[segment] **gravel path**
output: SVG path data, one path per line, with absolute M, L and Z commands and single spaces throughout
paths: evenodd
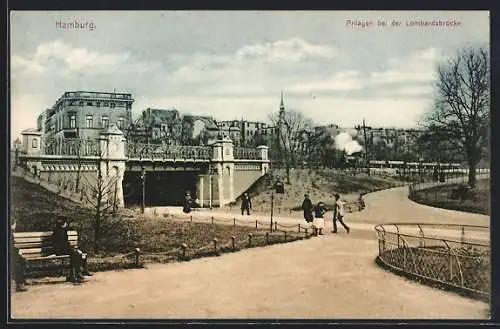
M 406 187 L 374 193 L 366 196 L 367 209 L 363 212 L 351 214 L 348 219 L 353 225 L 352 234 L 331 234 L 287 244 L 251 249 L 214 258 L 199 259 L 188 262 L 162 265 L 154 263 L 143 269 L 97 273 L 83 285 L 75 286 L 65 283 L 49 285 L 28 286 L 29 292 L 12 294 L 12 317 L 17 318 L 214 318 L 263 319 L 307 318 L 316 319 L 487 319 L 489 304 L 469 299 L 410 281 L 380 269 L 373 263 L 377 253 L 377 244 L 373 227 L 374 223 L 413 221 L 489 225 L 489 217 L 433 208 L 416 204 L 406 198 Z M 290 222 L 299 220 L 291 217 Z

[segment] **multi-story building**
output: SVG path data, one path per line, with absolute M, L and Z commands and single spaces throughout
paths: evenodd
M 216 124 L 219 130 L 219 136 L 225 138 L 230 138 L 237 147 L 243 144 L 242 137 L 242 127 L 244 124 L 244 120 L 227 120 L 225 121 L 218 121 Z
M 183 115 L 183 138 L 182 140 L 184 144 L 209 145 L 215 142 L 220 136 L 220 132 L 216 122 L 213 117 L 208 116 L 188 115 Z
M 66 138 L 97 138 L 101 130 L 106 128 L 111 125 L 116 125 L 119 129 L 123 129 L 131 123 L 131 113 L 133 100 L 131 94 L 125 93 L 91 92 L 89 91 L 75 91 L 71 92 L 65 92 L 55 103 L 51 108 L 44 111 L 38 118 L 38 129 L 43 132 L 44 137 L 53 137 L 58 140 Z
M 151 143 L 160 143 L 168 141 L 168 144 L 176 144 L 180 143 L 182 128 L 182 120 L 177 109 L 160 109 L 148 108 L 142 112 L 142 113 L 138 120 L 129 126 L 127 130 L 127 139 L 138 142 Z

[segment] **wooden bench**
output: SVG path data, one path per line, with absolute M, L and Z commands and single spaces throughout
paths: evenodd
M 71 269 L 70 255 L 64 255 L 56 256 L 54 253 L 53 243 L 52 238 L 53 232 L 49 231 L 50 232 L 14 232 L 14 245 L 19 251 L 26 263 L 25 272 L 36 273 L 58 270 L 59 275 L 63 275 L 66 269 Z M 72 247 L 78 247 L 78 231 L 68 231 L 68 240 Z M 39 266 L 35 266 L 35 264 L 39 264 Z

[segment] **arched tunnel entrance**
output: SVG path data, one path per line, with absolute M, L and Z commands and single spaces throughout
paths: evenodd
M 193 199 L 196 199 L 197 185 L 197 175 L 201 173 L 198 171 L 150 171 L 146 173 L 145 192 L 145 207 L 158 206 L 181 206 L 184 201 L 185 192 L 190 191 Z M 130 207 L 142 204 L 142 197 L 143 190 L 141 176 L 141 172 L 137 171 L 126 171 L 124 175 L 123 184 L 124 202 L 126 207 Z

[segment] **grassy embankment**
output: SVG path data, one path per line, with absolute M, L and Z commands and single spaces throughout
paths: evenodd
M 102 237 L 99 241 L 99 250 L 96 254 L 92 249 L 93 235 L 92 221 L 94 217 L 91 210 L 25 180 L 19 177 L 11 177 L 12 189 L 11 216 L 16 222 L 18 232 L 29 231 L 51 231 L 58 216 L 64 216 L 70 223 L 70 230 L 78 230 L 80 237 L 80 248 L 89 253 L 89 259 L 91 270 L 102 270 L 120 267 L 120 258 L 114 256 L 130 252 L 139 247 L 144 255 L 144 259 L 155 262 L 162 262 L 174 259 L 181 253 L 177 252 L 169 257 L 162 257 L 162 253 L 167 253 L 180 247 L 184 242 L 188 247 L 188 255 L 192 258 L 211 255 L 210 247 L 214 237 L 219 240 L 219 248 L 231 242 L 231 237 L 235 236 L 236 250 L 247 248 L 248 234 L 252 232 L 255 236 L 251 246 L 258 246 L 266 244 L 262 230 L 249 227 L 200 223 L 180 222 L 161 217 L 142 217 L 131 211 L 125 209 L 113 216 L 109 216 L 102 222 L 101 231 Z M 282 237 L 274 236 L 270 242 L 282 242 Z M 298 239 L 297 235 L 288 234 L 287 241 Z M 198 250 L 206 245 L 210 246 L 208 250 Z
M 411 199 L 416 202 L 430 206 L 448 209 L 481 214 L 488 215 L 490 214 L 490 179 L 481 179 L 483 180 L 478 180 L 475 188 L 468 191 L 464 188 L 463 184 L 454 184 L 438 186 L 433 187 L 419 191 L 415 191 Z M 457 193 L 461 188 L 464 192 L 462 193 Z
M 344 201 L 349 202 L 358 200 L 360 194 L 393 187 L 403 183 L 396 178 L 387 176 L 360 174 L 353 175 L 337 170 L 317 170 L 300 169 L 291 171 L 291 184 L 284 184 L 285 194 L 275 194 L 274 205 L 275 213 L 290 213 L 290 211 L 300 211 L 304 193 L 308 193 L 314 205 L 322 200 L 330 209 L 334 203 L 333 193 L 339 193 Z M 285 183 L 286 181 L 284 170 L 276 170 L 260 179 L 249 188 L 248 192 L 252 200 L 253 213 L 269 213 L 271 201 L 271 187 L 270 182 L 274 182 L 279 178 Z M 231 205 L 233 211 L 237 212 L 242 201 L 238 198 L 236 202 Z

